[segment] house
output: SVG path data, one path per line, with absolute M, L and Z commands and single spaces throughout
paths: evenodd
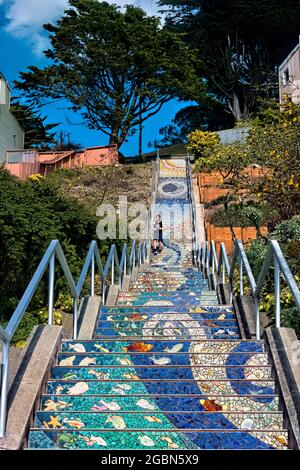
M 283 101 L 285 96 L 290 96 L 294 104 L 300 104 L 300 36 L 299 38 L 299 42 L 293 50 L 279 67 L 279 84 L 280 102 Z
M 10 88 L 8 83 L 0 71 L 0 163 L 5 161 L 6 150 L 11 149 L 24 148 L 24 143 L 25 133 L 23 129 L 16 119 L 10 111 Z
M 40 152 L 35 149 L 27 149 L 6 150 L 5 166 L 8 171 L 15 176 L 23 180 L 34 174 L 40 174 L 45 177 L 52 171 L 58 169 L 70 169 L 78 167 L 91 166 L 95 167 L 100 166 L 114 165 L 119 163 L 119 154 L 117 145 L 110 145 L 106 146 L 93 147 L 83 150 L 49 151 L 45 152 Z

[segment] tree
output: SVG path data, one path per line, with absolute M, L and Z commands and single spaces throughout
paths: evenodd
M 82 268 L 82 261 L 85 257 L 89 244 L 94 237 L 97 218 L 82 204 L 73 199 L 64 196 L 47 180 L 22 182 L 0 167 L 0 292 L 1 299 L 0 314 L 0 325 L 9 318 L 21 297 L 51 240 L 59 239 L 67 256 L 74 278 L 78 277 Z M 46 275 L 37 296 L 37 297 L 31 306 L 44 306 L 47 302 L 47 277 Z M 60 281 L 59 287 L 66 291 L 62 275 L 58 268 L 55 278 Z
M 25 148 L 31 148 L 33 147 L 43 149 L 54 143 L 55 137 L 55 133 L 51 131 L 59 125 L 55 123 L 51 124 L 46 124 L 45 121 L 47 117 L 43 117 L 33 104 L 23 104 L 16 98 L 12 98 L 10 110 L 25 131 L 25 140 L 24 144 Z
M 300 29 L 300 4 L 298 0 L 289 0 L 284 3 L 280 0 L 161 0 L 159 5 L 168 7 L 167 23 L 171 29 L 186 33 L 186 41 L 190 46 L 199 48 L 200 66 L 198 72 L 201 77 L 207 80 L 208 91 L 221 102 L 226 111 L 232 115 L 237 122 L 246 119 L 257 110 L 257 98 L 261 96 L 271 96 L 278 94 L 278 77 L 275 69 L 297 43 Z
M 217 145 L 207 151 L 204 158 L 199 159 L 196 164 L 197 171 L 219 172 L 223 178 L 223 183 L 233 196 L 242 193 L 244 200 L 248 195 L 260 202 L 266 202 L 277 211 L 277 220 L 273 220 L 273 223 L 289 219 L 300 214 L 300 108 L 289 101 L 277 108 L 277 114 L 274 109 L 262 111 L 260 118 L 252 128 L 247 143 L 237 143 L 230 145 Z M 259 166 L 259 172 L 252 177 L 244 170 L 250 165 Z M 271 125 L 270 119 L 273 114 L 273 122 Z
M 67 99 L 72 110 L 81 112 L 89 127 L 103 132 L 109 136 L 110 144 L 122 145 L 126 138 L 134 132 L 136 127 L 159 111 L 163 105 L 176 96 L 181 98 L 202 93 L 203 83 L 195 74 L 196 56 L 183 42 L 182 35 L 161 27 L 159 18 L 148 17 L 142 9 L 131 6 L 127 6 L 124 14 L 117 6 L 94 0 L 71 0 L 69 8 L 55 26 L 50 24 L 43 26 L 50 34 L 51 48 L 44 53 L 53 63 L 44 69 L 31 66 L 28 71 L 21 73 L 21 80 L 15 83 L 17 89 L 21 90 L 29 101 L 41 105 L 49 98 L 54 100 Z
M 56 151 L 73 150 L 78 151 L 82 149 L 82 145 L 80 143 L 72 142 L 70 138 L 70 133 L 66 133 L 61 130 L 56 135 L 51 150 Z
M 221 130 L 225 128 L 230 128 L 234 126 L 234 118 L 225 112 L 224 108 L 220 102 L 208 96 L 200 103 L 195 105 L 190 105 L 181 109 L 177 112 L 175 117 L 170 124 L 160 129 L 159 133 L 164 138 L 149 145 L 153 145 L 155 147 L 162 147 L 168 145 L 178 144 L 187 142 L 188 134 L 199 129 L 205 131 L 214 131 Z

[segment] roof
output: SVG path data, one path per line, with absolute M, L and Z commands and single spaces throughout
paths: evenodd
M 282 70 L 287 64 L 290 60 L 300 49 L 300 37 L 298 43 L 295 47 L 288 55 L 282 63 L 280 64 L 279 69 L 280 70 Z
M 70 150 L 72 151 L 65 151 L 49 152 L 45 152 L 39 153 L 38 160 L 40 163 L 47 164 L 54 164 L 69 156 L 75 154 L 73 153 L 78 153 L 74 150 Z
M 10 88 L 11 90 L 10 85 L 8 81 L 4 75 L 1 71 L 0 69 L 0 78 L 2 78 L 5 82 L 9 89 L 10 91 Z

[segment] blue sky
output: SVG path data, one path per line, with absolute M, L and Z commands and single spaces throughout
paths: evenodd
M 42 25 L 47 22 L 54 22 L 61 16 L 69 0 L 0 0 L 0 69 L 10 83 L 17 78 L 20 71 L 24 71 L 28 65 L 43 67 L 47 63 L 42 51 L 48 46 L 47 37 L 43 32 Z M 56 103 L 42 110 L 48 117 L 48 122 L 61 122 L 60 128 L 71 134 L 72 141 L 80 143 L 85 147 L 108 144 L 108 140 L 106 136 L 98 132 L 90 130 L 85 126 L 81 124 L 81 116 L 68 111 L 63 103 Z M 169 124 L 176 113 L 183 105 L 174 100 L 166 105 L 158 114 L 144 123 L 144 152 L 149 151 L 148 142 L 152 142 L 159 137 L 159 129 L 165 125 Z M 107 0 L 111 3 L 115 3 L 121 6 L 128 4 L 134 4 L 142 7 L 150 14 L 158 14 L 155 0 Z M 121 151 L 126 155 L 133 155 L 137 153 L 138 141 L 137 134 L 121 147 Z

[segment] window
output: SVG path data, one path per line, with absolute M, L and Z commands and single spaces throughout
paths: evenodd
M 289 82 L 290 76 L 289 72 L 289 68 L 288 68 L 284 71 L 283 76 L 284 85 L 285 85 Z

